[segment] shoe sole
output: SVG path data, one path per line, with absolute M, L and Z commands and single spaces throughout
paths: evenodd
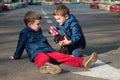
M 48 70 L 48 66 L 44 66 L 40 67 L 39 71 L 40 69 L 40 73 L 45 74 L 49 73 Z
M 92 53 L 92 54 L 89 58 L 85 63 L 85 67 L 84 65 L 85 69 L 87 69 L 88 70 L 92 65 L 93 64 L 97 61 L 98 56 L 97 53 L 93 52 L 95 53 Z
M 48 67 L 48 72 L 51 74 L 57 74 L 61 73 L 61 67 L 57 65 L 53 65 Z
M 61 67 L 60 67 L 56 65 L 53 65 L 49 66 L 42 66 L 40 69 L 40 73 L 45 74 L 49 73 L 52 74 L 57 74 L 61 73 Z

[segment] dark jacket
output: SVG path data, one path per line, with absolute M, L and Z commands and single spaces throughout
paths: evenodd
M 59 25 L 58 22 L 56 26 L 57 30 L 61 30 L 64 31 L 64 32 L 67 36 L 72 42 L 72 45 L 70 45 L 73 49 L 78 48 L 82 48 L 83 50 L 86 46 L 86 43 L 85 38 L 82 31 L 81 26 L 80 27 L 79 23 L 73 15 L 72 14 L 68 16 L 70 17 L 65 21 L 63 25 Z
M 20 33 L 18 42 L 17 46 L 16 51 L 14 54 L 14 58 L 17 59 L 19 59 L 21 56 L 24 50 L 25 49 L 26 49 L 28 56 L 30 60 L 30 61 L 34 61 L 34 58 L 38 53 L 43 52 L 48 52 L 55 51 L 49 44 L 47 40 L 43 35 L 41 29 L 39 31 L 35 31 L 27 27 L 23 29 Z

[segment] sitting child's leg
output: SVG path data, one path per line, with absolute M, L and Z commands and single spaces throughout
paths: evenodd
M 90 56 L 84 57 L 86 58 L 73 57 L 74 58 L 70 60 L 63 63 L 63 64 L 70 65 L 77 67 L 83 67 L 88 70 L 88 69 L 92 67 L 92 66 L 97 60 L 98 56 L 96 52 L 93 52 Z M 81 62 L 82 62 L 82 63 L 81 64 Z
M 52 58 L 54 58 L 52 59 L 58 62 L 58 63 L 62 63 L 68 65 L 76 67 L 82 67 L 83 58 L 79 57 L 74 57 L 70 55 L 64 54 L 57 52 L 50 52 L 46 54 L 48 55 Z
M 42 66 L 46 63 L 50 62 L 50 60 L 49 56 L 48 56 L 44 53 L 40 52 L 42 53 L 37 54 L 35 58 L 34 57 L 34 61 L 36 65 L 38 68 Z
M 54 64 L 50 63 L 50 57 L 45 53 L 40 53 L 35 57 L 34 61 L 37 66 L 39 69 L 41 73 L 48 73 L 53 74 L 57 74 L 61 72 L 61 67 L 57 65 L 52 65 Z
M 60 66 L 52 64 L 53 63 L 46 63 L 44 66 L 40 67 L 40 71 L 41 73 L 45 73 L 56 74 L 61 73 L 61 69 L 62 70 Z
M 65 54 L 64 54 L 57 52 L 53 52 L 51 53 L 47 53 L 49 56 L 58 62 L 61 63 L 71 66 L 78 67 L 83 67 L 87 69 L 89 69 L 96 61 L 98 57 L 97 53 L 95 53 L 95 52 L 90 55 L 90 56 L 83 58 L 79 57 L 75 57 Z
M 83 61 L 83 67 L 86 69 L 88 69 L 97 61 L 98 57 L 97 53 L 95 52 L 94 52 L 89 56 L 85 57 Z

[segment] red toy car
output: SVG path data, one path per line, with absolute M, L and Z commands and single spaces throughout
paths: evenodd
M 54 39 L 54 40 L 57 44 L 58 42 L 64 40 L 64 36 L 66 36 L 67 40 L 68 38 L 63 31 L 59 30 L 56 30 L 56 28 L 52 26 L 48 28 L 49 33 L 53 35 Z
M 55 27 L 52 26 L 48 28 L 50 34 L 51 34 L 55 37 L 57 37 L 59 34 L 55 28 Z
M 90 4 L 90 8 L 98 9 L 99 7 L 100 2 L 96 1 L 95 1 Z
M 120 4 L 114 4 L 116 5 L 111 5 L 110 7 L 110 11 L 113 12 L 120 12 Z

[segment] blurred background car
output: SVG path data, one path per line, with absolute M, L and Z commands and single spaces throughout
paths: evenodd
M 0 13 L 2 10 L 2 3 L 0 3 Z
M 90 3 L 90 8 L 99 9 L 99 6 L 100 2 L 98 1 L 92 1 L 94 2 Z
M 63 4 L 62 1 L 55 1 L 54 4 L 57 5 Z
M 41 5 L 43 3 L 39 2 L 30 2 L 29 5 Z
M 113 12 L 120 12 L 120 4 L 115 4 L 110 6 L 110 11 Z

